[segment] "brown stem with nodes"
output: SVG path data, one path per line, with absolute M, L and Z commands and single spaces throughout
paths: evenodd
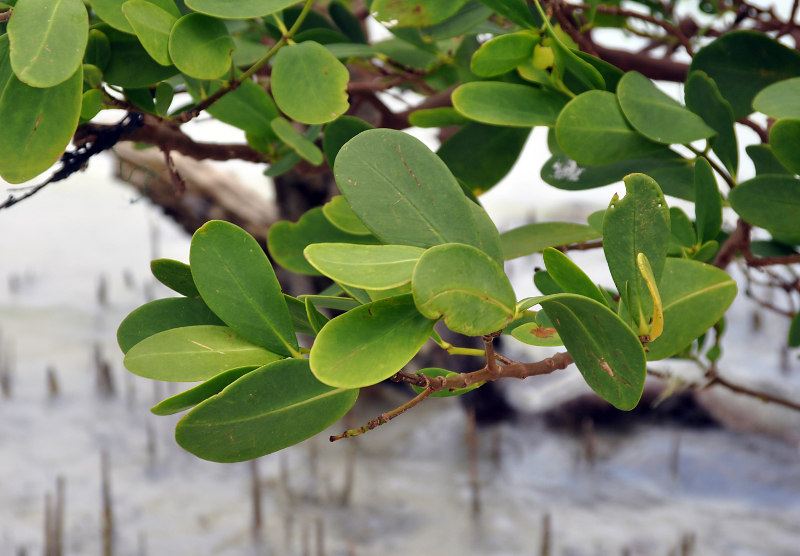
M 488 364 L 480 370 L 468 373 L 461 373 L 455 376 L 446 376 L 432 377 L 422 374 L 418 374 L 401 371 L 395 374 L 391 379 L 397 382 L 404 382 L 424 389 L 419 395 L 404 404 L 371 420 L 360 428 L 348 430 L 341 434 L 329 437 L 331 442 L 342 439 L 360 435 L 388 422 L 421 402 L 432 394 L 440 391 L 462 389 L 476 383 L 492 381 L 502 378 L 515 378 L 522 379 L 532 376 L 549 374 L 557 370 L 564 369 L 574 362 L 572 358 L 568 353 L 560 352 L 549 358 L 533 363 L 512 362 L 502 366 L 497 366 L 496 372 L 491 371 Z M 494 361 L 495 357 L 491 357 L 490 361 Z

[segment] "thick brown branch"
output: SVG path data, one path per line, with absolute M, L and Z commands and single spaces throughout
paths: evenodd
M 749 251 L 750 232 L 751 226 L 739 218 L 736 229 L 733 232 L 726 240 L 721 247 L 714 260 L 713 265 L 719 268 L 724 269 L 731 263 L 738 253 L 746 247 Z
M 600 58 L 624 71 L 637 71 L 651 79 L 684 83 L 688 73 L 689 65 L 666 59 L 653 58 L 645 54 L 607 48 L 596 44 L 594 46 Z

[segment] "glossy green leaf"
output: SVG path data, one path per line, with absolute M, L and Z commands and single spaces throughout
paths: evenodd
M 142 45 L 149 55 L 157 62 L 166 66 L 172 63 L 169 52 L 169 44 L 170 32 L 177 19 L 174 15 L 152 3 L 146 0 L 127 0 L 122 7 L 122 12 L 134 30 Z
M 527 322 L 515 327 L 510 334 L 516 339 L 526 344 L 530 345 L 546 347 L 560 346 L 564 344 L 555 328 L 542 326 L 535 322 Z
M 679 207 L 670 207 L 670 211 L 671 242 L 683 247 L 689 248 L 700 244 L 697 239 L 695 230 L 689 217 Z
M 520 127 L 492 126 L 471 122 L 463 127 L 444 142 L 436 153 L 442 159 L 459 182 L 467 186 L 477 196 L 489 190 L 508 174 L 516 162 L 530 134 L 530 129 Z M 481 152 L 480 158 L 473 155 L 477 152 Z
M 358 217 L 383 243 L 426 247 L 451 242 L 469 244 L 484 250 L 497 260 L 502 260 L 498 234 L 487 214 L 467 198 L 446 165 L 420 141 L 402 132 L 385 129 L 364 131 L 344 145 L 337 156 L 334 173 L 339 188 Z
M 567 350 L 589 386 L 601 397 L 619 409 L 630 410 L 636 406 L 642 394 L 646 375 L 646 363 L 644 351 L 638 338 L 628 326 L 605 305 L 588 298 L 572 294 L 559 294 L 543 300 L 541 304 L 558 332 Z
M 115 29 L 130 34 L 136 33 L 130 23 L 122 12 L 122 5 L 128 0 L 92 0 L 91 5 L 92 9 L 100 19 Z M 176 19 L 181 15 L 176 6 L 173 0 L 147 0 L 151 3 L 173 15 Z
M 156 259 L 150 262 L 150 268 L 153 275 L 157 280 L 169 288 L 187 297 L 199 297 L 200 295 L 194 283 L 189 265 L 172 259 Z
M 306 297 L 305 301 L 306 313 L 309 323 L 312 327 L 314 335 L 317 335 L 329 320 L 329 319 L 320 312 L 314 305 L 312 300 Z
M 781 174 L 792 175 L 776 157 L 771 147 L 767 144 L 756 144 L 746 146 L 746 152 L 754 164 L 756 175 L 760 176 L 766 174 Z
M 275 138 L 270 122 L 280 115 L 270 96 L 263 87 L 250 80 L 245 80 L 236 89 L 224 95 L 205 110 L 215 118 L 259 137 Z M 221 88 L 217 83 L 211 82 L 204 83 L 186 78 L 187 91 L 192 95 L 195 102 L 199 102 L 212 95 Z
M 596 284 L 570 259 L 563 253 L 550 247 L 543 250 L 543 259 L 548 273 L 553 280 L 564 292 L 576 294 L 591 298 L 603 304 L 607 304 L 605 298 Z
M 450 390 L 442 390 L 429 395 L 433 398 L 440 398 L 456 396 L 470 392 L 486 383 L 482 381 L 471 384 L 464 388 L 458 388 Z M 431 377 L 450 377 L 460 375 L 458 373 L 439 368 L 428 367 L 419 370 L 416 374 L 422 374 Z M 410 387 L 418 394 L 423 392 L 424 388 L 413 385 Z
M 735 176 L 738 168 L 738 146 L 733 124 L 734 120 L 733 111 L 728 101 L 724 99 L 715 82 L 703 72 L 695 71 L 687 79 L 684 92 L 686 106 L 696 114 L 702 117 L 707 124 L 716 131 L 716 135 L 709 139 L 709 144 L 729 172 Z
M 467 0 L 412 0 L 400 2 L 393 0 L 373 0 L 371 7 L 371 15 L 380 22 L 392 27 L 427 27 L 443 21 L 453 15 L 465 4 Z
M 678 353 L 688 346 L 693 340 L 705 332 L 721 318 L 736 296 L 737 288 L 735 281 L 725 272 L 711 265 L 686 259 L 668 258 L 659 285 L 663 308 L 664 322 L 664 330 L 661 336 L 647 345 L 647 358 L 652 361 L 662 359 Z
M 420 258 L 413 272 L 412 285 L 415 303 L 422 314 L 431 319 L 443 318 L 446 326 L 455 332 L 472 336 L 487 334 L 503 329 L 515 315 L 516 297 L 502 266 L 482 251 L 467 245 L 451 243 L 434 247 L 426 251 Z
M 797 234 L 800 230 L 800 180 L 788 175 L 762 175 L 741 183 L 730 192 L 729 199 L 732 207 L 742 219 L 750 223 L 776 233 L 791 235 Z
M 482 44 L 480 48 L 475 52 L 471 60 L 470 69 L 476 75 L 484 77 L 497 76 L 512 70 L 521 63 L 532 57 L 535 45 L 539 42 L 539 38 L 528 32 L 518 32 L 498 36 Z
M 433 128 L 464 125 L 473 121 L 464 116 L 452 107 L 441 107 L 439 108 L 425 109 L 415 110 L 409 114 L 409 123 L 413 126 L 425 128 Z
M 325 155 L 330 167 L 333 168 L 334 162 L 337 155 L 342 146 L 348 141 L 363 131 L 374 128 L 370 124 L 358 118 L 351 116 L 341 116 L 325 126 L 325 131 L 322 142 Z
M 665 194 L 689 200 L 694 200 L 694 189 L 692 185 L 693 173 L 691 161 L 668 149 L 663 149 L 653 153 L 604 165 L 587 165 L 578 163 L 565 154 L 555 154 L 542 166 L 541 177 L 547 183 L 561 189 L 574 191 L 594 188 L 621 181 L 626 175 L 636 172 L 645 173 L 658 182 Z
M 340 419 L 355 403 L 359 391 L 328 387 L 316 380 L 309 370 L 307 361 L 294 359 L 270 364 L 247 374 L 226 388 L 219 394 L 201 403 L 186 415 L 176 426 L 176 440 L 185 449 L 203 459 L 221 462 L 246 461 L 294 445 L 326 429 Z
M 24 0 L 18 2 L 8 23 L 7 30 L 11 46 L 10 58 L 13 71 L 22 82 L 34 87 L 51 87 L 67 81 L 80 67 L 88 39 L 89 28 L 87 12 L 82 0 Z
M 630 71 L 623 76 L 618 85 L 617 92 L 618 101 L 624 115 L 633 128 L 652 141 L 667 144 L 677 143 L 682 144 L 709 137 L 716 132 L 706 124 L 701 117 L 687 109 L 656 87 L 654 83 L 638 72 Z
M 381 290 L 394 288 L 410 282 L 414 267 L 424 251 L 422 248 L 402 245 L 362 245 L 339 243 L 316 243 L 305 248 L 304 253 L 307 260 L 322 273 L 339 283 L 369 290 Z
M 110 84 L 126 88 L 146 88 L 177 74 L 178 70 L 173 66 L 164 66 L 155 61 L 145 50 L 136 36 L 131 34 L 120 32 L 102 25 L 101 30 L 108 38 L 110 42 L 111 52 L 110 58 L 104 70 L 104 79 Z
M 580 164 L 591 165 L 605 165 L 650 153 L 662 149 L 661 145 L 650 140 L 639 134 L 629 125 L 620 108 L 615 95 L 606 91 L 589 91 L 574 98 L 563 108 L 556 123 L 556 136 L 559 145 L 569 157 Z
M 509 260 L 541 251 L 548 247 L 556 247 L 600 238 L 602 234 L 593 228 L 589 226 L 564 222 L 541 222 L 527 225 L 504 232 L 500 237 L 505 260 Z
M 531 13 L 525 0 L 480 0 L 483 4 L 487 6 L 497 13 L 522 27 L 537 28 L 538 24 Z
M 800 119 L 784 118 L 776 122 L 771 126 L 769 134 L 770 145 L 773 152 L 782 165 L 795 174 L 800 174 Z M 798 89 L 798 95 L 800 95 L 800 89 Z
M 331 223 L 342 231 L 350 234 L 359 235 L 371 235 L 371 233 L 363 224 L 342 195 L 336 195 L 322 207 L 323 214 Z
M 524 85 L 492 81 L 479 81 L 462 84 L 452 94 L 453 107 L 460 113 L 473 120 L 492 125 L 529 127 L 540 125 L 550 126 L 555 125 L 559 113 L 566 103 L 566 98 L 559 94 L 546 90 Z
M 94 65 L 100 70 L 104 70 L 110 59 L 111 55 L 111 47 L 109 39 L 104 33 L 97 29 L 90 29 L 88 37 L 88 41 L 84 55 L 84 63 Z
M 657 284 L 657 280 L 653 274 L 652 269 L 647 258 L 643 253 L 639 253 L 637 257 L 637 262 L 640 273 L 645 282 L 652 301 L 652 309 L 647 334 L 639 336 L 641 342 L 649 342 L 654 340 L 661 336 L 664 326 L 663 306 Z
M 305 302 L 284 293 L 284 299 L 288 309 L 293 326 L 296 332 L 311 336 L 315 336 L 316 332 L 309 321 L 308 312 L 307 312 Z
M 0 177 L 11 183 L 20 183 L 35 177 L 55 163 L 63 153 L 77 126 L 82 106 L 82 71 L 78 68 L 69 79 L 53 87 L 47 88 L 31 87 L 12 75 L 0 97 L 0 121 L 2 125 L 0 136 Z
M 223 22 L 218 19 L 200 14 L 194 13 L 183 16 L 172 26 L 169 38 L 169 54 L 175 65 L 180 71 L 192 77 L 200 79 L 214 79 L 224 75 L 228 72 L 231 66 L 231 53 L 234 47 L 233 42 Z
M 348 297 L 342 297 L 322 295 L 304 295 L 299 298 L 303 300 L 311 300 L 315 306 L 319 308 L 327 308 L 342 311 L 348 311 L 357 307 L 361 304 L 357 301 Z
M 439 63 L 439 59 L 435 51 L 429 50 L 424 44 L 412 43 L 396 38 L 378 42 L 373 44 L 374 49 L 379 53 L 389 57 L 394 61 L 403 65 L 413 68 L 426 71 L 432 71 Z M 395 32 L 401 31 L 394 28 Z
M 323 161 L 323 155 L 321 150 L 311 141 L 297 131 L 287 119 L 280 117 L 276 117 L 271 123 L 272 128 L 275 133 L 284 143 L 292 148 L 303 158 L 313 165 L 320 165 Z
M 334 0 L 328 7 L 328 12 L 331 18 L 339 29 L 352 41 L 358 43 L 367 43 L 367 38 L 361 25 L 361 22 L 343 2 L 339 0 Z
M 758 93 L 753 100 L 753 108 L 775 119 L 788 118 L 800 119 L 800 86 L 800 76 L 795 78 L 783 80 L 773 84 L 765 88 Z
M 225 19 L 247 19 L 265 16 L 282 10 L 296 3 L 299 0 L 186 0 L 186 5 L 193 10 L 207 15 Z
M 162 401 L 150 409 L 153 414 L 162 416 L 174 414 L 191 408 L 203 401 L 217 394 L 230 384 L 257 368 L 256 366 L 244 366 L 225 371 L 196 386 Z
M 84 92 L 82 96 L 82 101 L 80 115 L 82 121 L 90 120 L 99 113 L 103 106 L 103 93 L 98 89 L 91 89 Z
M 573 50 L 572 52 L 579 58 L 591 65 L 597 70 L 605 82 L 605 90 L 616 94 L 617 87 L 620 80 L 624 74 L 619 68 L 601 59 L 581 51 Z M 566 82 L 569 86 L 569 81 Z
M 271 264 L 257 241 L 241 228 L 223 221 L 210 221 L 197 230 L 192 239 L 190 251 L 190 264 L 194 281 L 204 301 L 227 325 L 252 342 L 283 355 L 292 355 L 297 352 L 298 344 L 285 301 Z
M 788 343 L 787 341 L 789 347 L 800 347 L 800 313 L 796 313 L 791 321 L 788 337 Z
M 642 333 L 651 315 L 652 304 L 646 283 L 640 273 L 637 262 L 638 254 L 642 253 L 647 257 L 656 281 L 661 277 L 669 244 L 670 230 L 669 208 L 657 183 L 645 174 L 631 174 L 624 179 L 627 194 L 621 199 L 615 194 L 605 214 L 603 228 L 603 248 L 613 280 L 627 307 L 633 308 L 631 314 L 634 324 Z
M 286 221 L 277 222 L 270 227 L 267 240 L 269 253 L 275 261 L 286 269 L 303 274 L 316 275 L 321 274 L 304 258 L 303 251 L 308 245 L 314 243 L 333 242 L 372 245 L 380 243 L 373 235 L 357 235 L 344 232 L 332 224 L 324 215 L 322 208 L 317 207 L 307 211 L 296 224 Z
M 561 293 L 565 293 L 563 289 L 556 283 L 547 271 L 543 270 L 539 270 L 534 273 L 534 284 L 543 295 L 551 295 Z M 527 307 L 535 305 L 537 303 L 533 303 Z
M 434 322 L 420 315 L 410 294 L 377 301 L 361 306 L 331 320 L 320 332 L 311 350 L 309 359 L 313 372 L 319 380 L 332 386 L 355 388 L 372 385 L 390 377 L 410 361 L 427 340 L 433 329 Z
M 225 325 L 207 306 L 202 300 L 194 298 L 180 297 L 160 299 L 145 304 L 132 311 L 121 323 L 117 332 L 117 340 L 122 352 L 126 353 L 139 342 L 157 333 L 175 328 L 197 325 L 216 325 L 220 326 Z
M 167 114 L 174 98 L 175 92 L 174 88 L 169 83 L 161 82 L 156 87 L 154 96 L 156 113 L 162 116 L 168 115 Z
M 349 74 L 345 66 L 334 57 L 325 47 L 313 41 L 306 41 L 281 48 L 275 58 L 271 76 L 271 90 L 278 107 L 290 118 L 302 123 L 312 124 L 325 123 L 334 120 L 346 111 L 349 106 L 346 88 L 349 78 Z
M 709 163 L 703 158 L 698 158 L 695 164 L 695 172 L 694 181 L 696 193 L 695 197 L 696 201 L 695 212 L 697 239 L 698 243 L 704 243 L 717 237 L 722 225 L 722 200 L 713 171 Z
M 790 78 L 800 76 L 800 53 L 783 45 L 765 34 L 755 31 L 747 30 L 727 33 L 700 50 L 693 59 L 690 70 L 702 70 L 715 81 L 721 93 L 730 102 L 736 119 L 747 116 L 753 111 L 752 102 L 757 93 L 769 85 Z
M 8 35 L 3 33 L 0 37 L 0 96 L 13 73 L 10 62 L 10 49 Z
M 150 379 L 178 382 L 189 382 L 206 380 L 226 370 L 243 366 L 259 366 L 277 360 L 280 356 L 250 343 L 226 326 L 197 325 L 170 329 L 148 337 L 132 347 L 125 356 L 124 365 L 130 372 Z

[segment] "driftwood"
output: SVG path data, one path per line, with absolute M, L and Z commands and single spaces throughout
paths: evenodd
M 190 234 L 210 219 L 219 219 L 231 222 L 245 229 L 264 246 L 268 227 L 278 219 L 277 207 L 262 195 L 246 186 L 233 174 L 221 172 L 210 164 L 192 159 L 176 153 L 171 154 L 174 165 L 174 172 L 169 171 L 164 153 L 156 149 L 136 149 L 131 142 L 120 142 L 113 149 L 119 161 L 116 170 L 116 176 L 135 187 L 155 204 L 159 206 Z

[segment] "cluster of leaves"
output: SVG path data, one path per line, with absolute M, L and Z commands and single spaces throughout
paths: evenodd
M 104 109 L 121 108 L 145 114 L 144 126 L 130 135 L 165 148 L 150 128 L 177 129 L 202 111 L 245 131 L 248 144 L 275 177 L 301 162 L 331 166 L 341 194 L 294 222 L 279 222 L 269 231 L 268 250 L 273 260 L 290 271 L 329 277 L 334 285 L 321 293 L 295 298 L 284 294 L 260 245 L 240 228 L 215 220 L 193 236 L 189 265 L 167 259 L 152 262 L 155 277 L 184 297 L 155 300 L 130 313 L 117 334 L 128 370 L 151 379 L 202 383 L 153 407 L 159 415 L 191 409 L 177 426 L 177 442 L 200 457 L 224 462 L 249 459 L 290 446 L 332 425 L 355 403 L 359 389 L 396 376 L 429 339 L 453 353 L 434 328 L 438 321 L 456 333 L 487 338 L 503 333 L 526 344 L 564 347 L 592 389 L 621 410 L 635 408 L 643 390 L 647 362 L 702 349 L 701 337 L 721 319 L 736 295 L 736 284 L 723 269 L 730 236 L 721 229 L 723 206 L 730 205 L 744 225 L 767 229 L 773 239 L 761 245 L 761 254 L 792 257 L 800 240 L 798 146 L 800 142 L 800 54 L 761 32 L 732 31 L 705 45 L 693 58 L 685 85 L 684 105 L 665 94 L 644 74 L 622 70 L 586 52 L 534 1 L 372 0 L 367 6 L 393 37 L 370 45 L 356 15 L 339 0 L 313 11 L 313 1 L 272 0 L 17 0 L 0 43 L 0 176 L 13 183 L 29 180 L 52 166 L 77 130 Z M 560 189 L 584 190 L 624 180 L 627 193 L 582 225 L 563 222 L 534 223 L 500 234 L 477 199 L 509 171 L 534 125 L 548 127 L 551 157 L 541 170 L 544 181 Z M 407 122 L 420 127 L 457 128 L 436 153 L 402 131 L 374 127 L 348 112 L 351 75 L 349 68 L 394 68 L 399 85 L 451 98 L 451 104 L 411 111 Z M 739 184 L 736 122 L 757 110 L 777 120 L 769 129 L 769 143 L 747 147 L 757 175 Z M 616 291 L 602 288 L 556 247 L 600 239 Z M 533 276 L 542 296 L 517 300 L 502 262 L 541 251 L 546 268 Z M 417 384 L 425 395 L 459 394 L 479 384 L 444 389 L 458 374 L 446 369 L 426 369 Z M 594 26 L 625 24 L 622 15 L 592 11 L 580 14 Z M 694 217 L 666 203 L 664 194 L 695 202 Z M 499 379 L 504 371 L 487 346 L 487 368 Z M 171 110 L 176 91 L 193 97 L 189 105 Z M 309 337 L 310 350 L 298 344 L 298 334 Z M 740 251 L 754 258 L 749 240 Z M 341 313 L 329 321 L 322 311 Z

